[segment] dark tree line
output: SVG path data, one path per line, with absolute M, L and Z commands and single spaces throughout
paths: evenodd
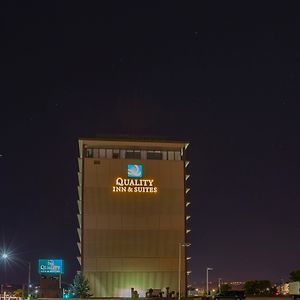
M 300 281 L 300 269 L 296 270 L 294 270 L 290 272 L 290 280 L 293 281 Z
M 274 288 L 269 280 L 250 280 L 252 281 L 247 281 L 244 286 L 245 294 L 248 295 L 273 295 L 276 291 L 276 289 Z M 300 281 L 300 269 L 290 271 L 290 275 L 289 280 L 292 281 Z
M 268 280 L 253 280 L 251 281 L 247 281 L 244 286 L 246 296 L 247 295 L 272 295 L 275 293 L 275 289 L 272 286 L 271 282 Z

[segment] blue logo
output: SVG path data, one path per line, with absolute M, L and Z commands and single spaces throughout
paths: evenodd
M 141 178 L 142 176 L 143 170 L 142 165 L 130 164 L 128 164 L 128 177 L 131 178 Z

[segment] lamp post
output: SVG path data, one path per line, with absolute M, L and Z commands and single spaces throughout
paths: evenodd
M 27 288 L 28 294 L 28 299 L 30 299 L 30 295 L 31 279 L 31 262 L 28 262 L 28 284 Z M 10 259 L 10 256 L 5 252 L 3 252 L 1 256 L 1 258 L 5 261 Z M 1 296 L 3 292 L 3 284 L 1 284 Z M 5 296 L 4 295 L 4 300 L 5 300 Z
M 28 299 L 30 299 L 30 294 L 31 280 L 31 262 L 28 262 L 28 288 L 27 286 L 28 294 Z
M 3 252 L 1 256 L 1 257 L 4 262 L 5 264 L 8 257 L 8 254 L 4 252 Z M 0 296 L 1 298 L 3 293 L 3 296 L 4 300 L 5 300 L 5 295 L 6 297 L 4 290 L 4 284 L 1 284 L 1 291 Z M 4 273 L 5 275 L 5 272 Z
M 178 300 L 182 299 L 181 298 L 181 247 L 186 247 L 190 246 L 190 243 L 179 243 L 178 246 Z
M 221 279 L 223 278 L 218 278 L 218 292 L 221 293 Z
M 213 268 L 207 267 L 206 270 L 206 294 L 209 295 L 208 282 L 209 282 L 208 279 L 208 272 L 213 270 Z

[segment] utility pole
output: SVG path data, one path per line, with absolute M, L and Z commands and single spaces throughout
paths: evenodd
M 218 278 L 218 290 L 220 294 L 221 292 L 221 279 L 223 278 Z
M 213 268 L 207 267 L 206 270 L 206 294 L 209 295 L 209 291 L 208 284 L 209 284 L 208 277 L 208 272 L 213 270 Z
M 28 285 L 27 289 L 28 293 L 28 297 L 26 298 L 30 299 L 30 292 L 31 278 L 31 262 L 28 262 Z

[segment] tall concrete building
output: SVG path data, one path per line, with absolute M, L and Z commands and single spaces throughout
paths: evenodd
M 188 163 L 185 153 L 188 143 L 175 141 L 116 139 L 87 138 L 79 140 L 80 155 L 79 160 L 78 213 L 79 229 L 78 227 L 79 240 L 78 245 L 80 252 L 79 260 L 83 273 L 90 282 L 91 292 L 95 297 L 123 297 L 130 296 L 132 287 L 143 297 L 149 288 L 162 290 L 169 286 L 169 291 L 180 292 L 182 296 L 186 294 L 187 276 L 186 252 L 188 227 L 186 221 L 189 217 L 186 213 L 188 188 L 187 183 L 188 175 L 186 171 Z

